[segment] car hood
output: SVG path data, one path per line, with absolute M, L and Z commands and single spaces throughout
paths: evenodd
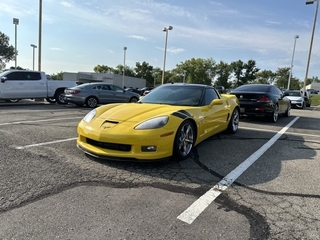
M 114 105 L 114 107 L 107 108 L 104 110 L 99 108 L 98 112 L 99 111 L 103 110 L 97 118 L 102 121 L 127 122 L 135 122 L 135 123 L 159 116 L 167 116 L 175 112 L 183 112 L 183 114 L 188 115 L 188 114 L 185 110 L 190 107 L 177 106 L 157 104 L 137 103 L 129 103 L 127 104 Z

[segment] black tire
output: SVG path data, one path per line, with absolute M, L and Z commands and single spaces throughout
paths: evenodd
M 87 106 L 91 108 L 96 108 L 98 104 L 98 99 L 95 97 L 90 96 L 92 97 L 88 97 L 85 102 L 86 106 Z
M 54 98 L 48 98 L 50 97 L 46 98 L 46 101 L 50 103 L 56 103 L 56 99 Z
M 5 100 L 5 102 L 10 103 L 16 103 L 20 101 L 20 99 L 8 99 L 10 100 Z
M 185 120 L 179 127 L 176 134 L 174 142 L 173 151 L 173 156 L 178 160 L 183 160 L 188 158 L 189 157 L 194 146 L 195 138 L 195 131 L 194 126 L 190 120 Z
M 139 99 L 135 97 L 132 97 L 130 100 L 130 102 L 138 102 Z
M 59 89 L 56 91 L 55 98 L 57 103 L 60 104 L 67 104 L 67 103 L 64 98 L 65 94 L 64 93 L 64 89 Z
M 274 110 L 272 114 L 269 118 L 270 121 L 275 123 L 276 122 L 277 122 L 279 115 L 279 111 L 278 113 L 279 109 L 279 108 L 277 104 L 276 103 Z
M 232 114 L 228 125 L 227 132 L 232 134 L 236 133 L 236 132 L 238 129 L 240 118 L 240 113 L 238 108 L 235 108 Z
M 290 116 L 291 104 L 289 104 L 287 110 L 286 110 L 284 115 L 285 117 L 289 117 Z

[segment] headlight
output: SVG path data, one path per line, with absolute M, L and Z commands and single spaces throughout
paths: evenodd
M 95 117 L 96 113 L 96 109 L 94 109 L 87 114 L 86 115 L 83 119 L 83 121 L 87 122 L 88 123 Z
M 303 100 L 303 98 L 300 98 L 296 101 L 298 102 L 302 102 Z
M 136 130 L 149 129 L 153 129 L 160 128 L 166 125 L 168 121 L 169 117 L 167 116 L 160 116 L 162 117 L 158 117 L 151 119 L 150 119 L 146 121 L 141 123 L 135 127 Z

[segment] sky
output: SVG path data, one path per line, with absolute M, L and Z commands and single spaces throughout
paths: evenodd
M 147 0 L 42 0 L 42 25 L 41 70 L 49 74 L 64 72 L 93 72 L 93 68 L 97 65 L 106 65 L 114 68 L 120 64 L 134 68 L 137 62 L 145 62 L 154 67 L 163 68 L 166 33 L 162 29 L 169 26 L 174 28 L 168 32 L 165 70 L 171 70 L 177 65 L 193 58 L 212 59 L 218 63 L 221 61 L 226 62 L 256 60 L 256 66 L 262 70 L 268 70 L 275 71 L 279 68 L 290 67 L 293 57 L 293 64 L 292 73 L 294 77 L 304 80 L 306 72 L 316 7 L 316 3 L 307 5 L 305 0 Z M 39 45 L 39 0 L 6 0 L 0 2 L 0 31 L 9 36 L 11 45 L 15 47 L 15 32 L 17 35 L 17 66 L 33 70 L 33 49 L 30 44 Z M 308 77 L 320 76 L 320 23 L 316 25 L 311 54 Z M 35 48 L 35 70 L 38 70 L 38 48 Z M 17 33 L 13 22 L 13 18 L 18 18 Z M 16 62 L 12 61 L 7 64 L 7 68 L 14 66 Z M 295 40 L 294 35 L 300 36 Z

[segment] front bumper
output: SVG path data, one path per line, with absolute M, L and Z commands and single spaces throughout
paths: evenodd
M 115 128 L 101 129 L 95 130 L 83 121 L 78 124 L 78 132 L 77 147 L 87 154 L 97 158 L 119 161 L 160 161 L 171 157 L 173 152 L 173 147 L 176 130 L 174 129 L 165 129 L 165 128 L 149 130 L 138 130 L 126 129 L 124 126 L 120 131 Z M 145 150 L 149 147 L 154 147 L 154 150 Z

